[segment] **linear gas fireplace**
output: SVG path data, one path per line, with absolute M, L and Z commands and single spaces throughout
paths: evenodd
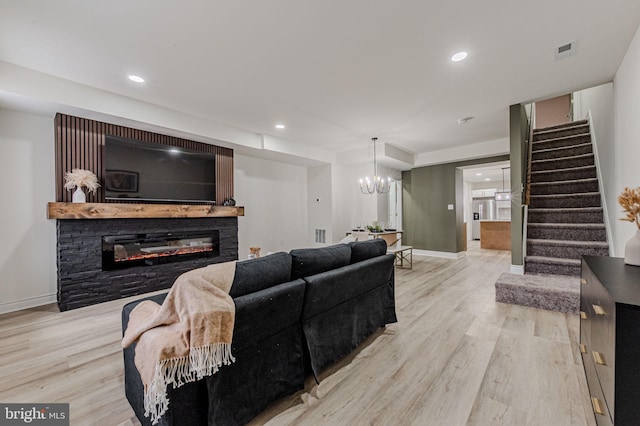
M 176 262 L 199 258 L 219 256 L 220 252 L 218 230 L 209 230 L 207 231 L 192 231 L 132 234 L 126 235 L 111 235 L 102 237 L 102 270 L 107 271 L 127 268 L 137 266 L 151 266 L 165 263 Z

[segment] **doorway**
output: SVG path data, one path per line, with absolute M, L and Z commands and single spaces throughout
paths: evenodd
M 461 167 L 463 174 L 463 205 L 464 223 L 466 227 L 467 244 L 471 246 L 478 245 L 482 246 L 493 247 L 493 243 L 489 240 L 489 233 L 485 235 L 485 241 L 482 241 L 482 226 L 486 229 L 503 228 L 510 230 L 511 210 L 511 199 L 502 199 L 507 197 L 501 197 L 501 194 L 510 194 L 510 161 L 502 161 L 501 162 L 489 163 Z M 508 245 L 510 250 L 510 237 Z

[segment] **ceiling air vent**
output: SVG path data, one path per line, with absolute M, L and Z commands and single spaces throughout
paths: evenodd
M 577 39 L 570 42 L 557 47 L 555 54 L 555 60 L 559 60 L 567 58 L 577 53 Z

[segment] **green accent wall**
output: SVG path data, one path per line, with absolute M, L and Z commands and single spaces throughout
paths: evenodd
M 464 224 L 463 187 L 463 173 L 460 167 L 509 160 L 509 155 L 504 155 L 485 158 L 416 168 L 408 171 L 404 171 L 402 175 L 403 199 L 403 244 L 411 245 L 416 249 L 455 253 L 463 252 L 466 246 Z M 454 210 L 448 210 L 448 204 L 454 204 Z
M 522 248 L 523 242 L 522 234 L 523 230 L 523 190 L 526 179 L 524 175 L 526 168 L 527 154 L 528 122 L 525 107 L 521 104 L 515 104 L 510 106 L 510 155 L 512 200 L 511 207 L 511 264 L 523 266 L 523 252 Z

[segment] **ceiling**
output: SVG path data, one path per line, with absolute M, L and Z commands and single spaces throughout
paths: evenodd
M 510 187 L 510 166 L 509 161 L 483 164 L 476 166 L 463 167 L 463 181 L 474 184 L 483 183 L 483 186 L 493 185 L 497 188 Z
M 80 0 L 0 0 L 0 61 L 186 114 L 190 118 L 285 141 L 298 148 L 342 152 L 370 146 L 370 137 L 414 155 L 508 138 L 508 105 L 547 98 L 611 81 L 640 23 L 639 0 L 546 0 L 532 1 L 486 0 L 438 1 L 328 0 L 312 2 L 291 0 L 254 1 L 234 0 L 199 1 L 135 0 L 86 1 Z M 556 47 L 575 40 L 578 53 L 564 60 L 555 60 Z M 0 78 L 0 106 L 10 107 L 16 94 L 3 87 Z M 468 51 L 467 60 L 452 63 L 451 56 L 458 51 Z M 147 81 L 140 85 L 127 80 L 129 73 L 143 76 Z M 37 110 L 37 95 L 25 103 Z M 475 117 L 465 124 L 458 124 L 459 117 Z M 286 129 L 275 129 L 277 122 L 285 125 Z

